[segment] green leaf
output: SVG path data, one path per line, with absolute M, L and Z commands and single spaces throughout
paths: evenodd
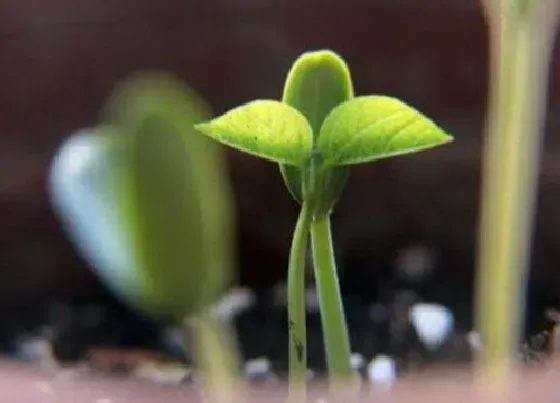
M 303 168 L 291 165 L 283 164 L 279 164 L 280 171 L 285 185 L 290 193 L 294 200 L 301 204 L 303 200 L 303 177 L 302 179 Z
M 310 155 L 312 148 L 312 130 L 306 118 L 294 108 L 280 102 L 272 100 L 256 100 L 231 110 L 220 116 L 208 122 L 196 125 L 196 129 L 210 137 L 222 143 L 252 155 L 273 161 L 297 166 L 303 164 Z
M 167 76 L 149 74 L 136 76 L 117 88 L 108 105 L 106 119 L 119 135 L 113 137 L 117 155 L 115 160 L 114 187 L 116 206 L 123 221 L 123 228 L 128 238 L 136 272 L 133 283 L 125 278 L 113 286 L 129 303 L 153 315 L 179 318 L 200 312 L 219 297 L 231 279 L 233 259 L 233 229 L 231 193 L 219 145 L 195 130 L 193 126 L 208 116 L 207 109 L 199 98 L 183 84 Z M 134 283 L 137 290 L 128 289 Z
M 350 72 L 345 62 L 339 55 L 329 50 L 318 50 L 304 53 L 298 57 L 287 74 L 283 92 L 283 102 L 295 108 L 307 118 L 313 130 L 315 143 L 324 119 L 332 109 L 343 102 L 352 98 L 354 94 Z M 302 177 L 303 173 L 301 168 L 287 165 L 280 165 L 280 170 L 285 184 L 292 195 L 297 202 L 302 203 Z
M 385 96 L 361 96 L 348 101 L 332 110 L 323 123 L 319 139 L 318 148 L 323 157 L 324 164 L 332 166 L 362 163 L 388 157 L 411 153 L 445 144 L 454 140 L 431 120 L 412 107 L 397 99 Z
M 295 61 L 287 75 L 282 98 L 283 102 L 295 108 L 307 118 L 316 137 L 318 135 L 323 121 L 333 108 L 350 99 L 354 96 L 352 82 L 349 70 L 343 59 L 335 53 L 329 50 L 320 50 L 304 53 Z

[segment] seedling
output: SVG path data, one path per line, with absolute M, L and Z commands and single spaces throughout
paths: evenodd
M 131 306 L 145 314 L 186 324 L 185 334 L 194 345 L 194 353 L 205 379 L 211 383 L 206 389 L 216 401 L 236 401 L 235 397 L 221 394 L 225 391 L 230 395 L 239 366 L 236 349 L 228 328 L 214 319 L 208 312 L 230 282 L 234 263 L 232 206 L 230 190 L 218 145 L 194 130 L 193 125 L 209 116 L 206 106 L 191 90 L 176 80 L 162 74 L 142 74 L 131 78 L 119 86 L 111 98 L 103 115 L 103 124 L 82 140 L 81 145 L 89 149 L 90 155 L 66 153 L 67 162 L 57 160 L 53 166 L 51 188 L 55 207 L 70 236 L 96 272 L 116 294 Z
M 490 68 L 489 113 L 486 132 L 487 144 L 485 152 L 480 230 L 477 295 L 477 325 L 481 333 L 484 347 L 479 356 L 482 373 L 503 376 L 508 374 L 519 346 L 526 286 L 526 277 L 533 225 L 540 151 L 543 137 L 543 120 L 546 110 L 547 85 L 551 55 L 560 15 L 560 2 L 556 0 L 482 0 L 490 33 Z
M 302 207 L 294 230 L 288 269 L 288 308 L 290 339 L 290 384 L 301 386 L 307 368 L 304 293 L 304 264 L 310 233 L 315 276 L 320 305 L 328 370 L 333 379 L 345 379 L 353 376 L 348 335 L 333 254 L 330 221 L 330 215 L 342 193 L 348 174 L 349 166 L 395 156 L 416 152 L 448 143 L 453 139 L 427 117 L 398 99 L 382 95 L 355 96 L 350 73 L 346 63 L 330 49 L 303 53 L 295 62 L 287 76 L 281 101 L 266 99 L 251 101 L 209 121 L 196 125 L 197 129 L 217 141 L 246 153 L 278 164 L 285 183 L 292 196 Z

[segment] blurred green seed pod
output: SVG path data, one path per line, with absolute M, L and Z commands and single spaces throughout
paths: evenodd
M 153 316 L 180 319 L 199 313 L 218 299 L 232 279 L 234 259 L 232 195 L 220 146 L 196 131 L 193 126 L 209 116 L 208 109 L 190 88 L 170 76 L 157 73 L 140 73 L 125 81 L 113 93 L 104 112 L 103 135 L 108 145 L 108 163 L 111 169 L 107 178 L 107 188 L 120 224 L 122 247 L 128 249 L 128 262 L 112 267 L 96 267 L 96 273 L 128 303 Z M 121 270 L 122 275 L 110 272 Z
M 195 130 L 193 126 L 211 115 L 202 101 L 188 87 L 166 76 L 144 75 L 135 77 L 118 88 L 108 108 L 108 121 L 114 123 L 122 132 L 119 141 L 121 167 L 116 178 L 117 199 L 139 262 L 139 273 L 144 279 L 145 298 L 140 303 L 148 309 L 179 317 L 183 317 L 197 313 L 216 301 L 232 279 L 233 251 L 233 231 L 232 197 L 220 146 Z

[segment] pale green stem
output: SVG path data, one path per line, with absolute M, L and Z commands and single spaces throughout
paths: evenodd
M 305 269 L 311 219 L 311 212 L 308 204 L 304 202 L 301 209 L 295 228 L 293 235 L 289 259 L 288 278 L 288 312 L 289 334 L 289 367 L 290 387 L 293 389 L 297 388 L 303 390 L 306 379 L 307 363 L 306 322 L 305 295 Z
M 484 374 L 505 375 L 511 367 L 519 345 L 525 294 L 525 283 L 533 221 L 542 133 L 541 127 L 545 111 L 546 88 L 552 41 L 556 27 L 557 2 L 548 0 L 531 1 L 527 6 L 527 14 L 522 17 L 515 15 L 511 7 L 513 3 L 488 0 L 486 4 L 490 29 L 491 60 L 490 69 L 491 85 L 483 180 L 477 282 L 477 326 L 480 331 L 484 345 L 479 357 L 479 364 Z
M 239 362 L 238 351 L 235 339 L 228 326 L 223 324 L 207 315 L 202 315 L 194 319 L 186 321 L 184 325 L 193 331 L 193 339 L 195 360 L 200 369 L 201 377 L 204 386 L 203 392 L 210 403 L 232 403 L 242 401 L 238 387 L 238 380 Z
M 350 357 L 351 353 L 348 333 L 334 258 L 329 214 L 312 221 L 311 227 L 312 247 L 317 291 L 319 299 L 327 365 L 330 375 L 338 379 L 354 378 L 354 372 L 351 367 Z

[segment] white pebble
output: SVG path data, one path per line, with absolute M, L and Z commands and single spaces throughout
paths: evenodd
M 481 336 L 479 332 L 473 330 L 468 333 L 467 332 L 466 338 L 469 345 L 473 351 L 481 351 L 483 347 Z
M 265 357 L 259 357 L 261 358 L 252 359 L 247 361 L 244 366 L 244 372 L 246 376 L 250 378 L 263 376 L 269 374 L 271 369 L 271 362 Z
M 52 346 L 50 342 L 44 338 L 36 336 L 22 336 L 17 343 L 17 352 L 16 354 L 19 359 L 26 361 L 47 363 L 56 361 L 55 360 L 52 349 Z
M 149 362 L 141 364 L 134 369 L 133 375 L 138 378 L 151 381 L 160 384 L 175 385 L 179 385 L 186 379 L 187 379 L 190 373 L 190 369 L 181 365 L 176 365 L 164 366 Z
M 353 370 L 359 371 L 363 368 L 365 364 L 365 360 L 363 356 L 359 353 L 352 353 L 350 359 L 351 366 Z
M 454 324 L 454 319 L 450 310 L 443 306 L 436 304 L 421 303 L 413 305 L 409 313 L 409 319 L 413 325 L 419 338 L 428 349 L 434 350 L 441 346 L 451 334 Z
M 307 369 L 306 373 L 306 377 L 307 381 L 310 381 L 314 379 L 315 377 L 315 372 L 313 370 L 309 369 Z
M 396 364 L 394 360 L 390 357 L 385 355 L 379 355 L 371 361 L 368 365 L 367 372 L 368 378 L 371 382 L 376 383 L 382 384 L 389 385 L 393 384 L 396 379 Z
M 225 322 L 231 322 L 234 318 L 254 305 L 256 297 L 254 293 L 248 288 L 234 288 L 224 296 L 210 309 L 213 316 Z

